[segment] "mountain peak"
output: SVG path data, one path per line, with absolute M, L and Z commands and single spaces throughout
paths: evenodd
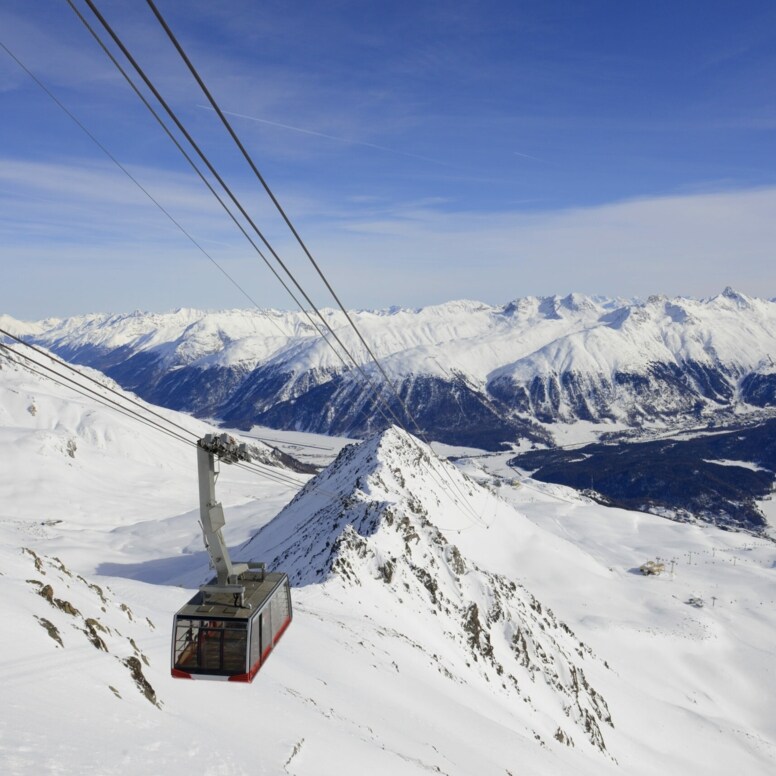
M 560 299 L 558 305 L 570 311 L 577 312 L 597 310 L 597 307 L 593 299 L 577 292 L 572 292 Z
M 727 286 L 718 298 L 723 298 L 734 304 L 740 308 L 749 308 L 752 304 L 752 299 L 744 294 L 735 290 L 731 286 Z
M 329 594 L 351 602 L 364 598 L 385 617 L 394 618 L 401 632 L 411 634 L 418 647 L 437 661 L 440 672 L 465 682 L 486 683 L 490 690 L 526 702 L 537 737 L 554 736 L 560 728 L 565 736 L 576 737 L 583 745 L 606 751 L 602 730 L 613 723 L 605 700 L 590 685 L 576 657 L 597 663 L 591 650 L 530 593 L 507 576 L 487 571 L 448 538 L 473 527 L 486 530 L 484 516 L 509 522 L 526 520 L 505 503 L 458 471 L 452 464 L 436 459 L 429 448 L 406 432 L 394 427 L 363 443 L 346 447 L 329 467 L 312 480 L 293 501 L 242 548 L 242 552 L 268 561 L 270 567 L 286 571 L 294 587 L 323 583 Z

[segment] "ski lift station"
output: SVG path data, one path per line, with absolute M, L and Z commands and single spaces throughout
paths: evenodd
M 223 507 L 215 500 L 216 458 L 226 463 L 249 460 L 246 448 L 227 435 L 207 435 L 197 444 L 201 523 L 205 544 L 217 576 L 201 589 L 174 617 L 171 674 L 175 678 L 224 680 L 239 682 L 251 682 L 291 622 L 292 608 L 288 576 L 284 573 L 266 571 L 263 563 L 232 563 L 221 532 L 224 522 Z

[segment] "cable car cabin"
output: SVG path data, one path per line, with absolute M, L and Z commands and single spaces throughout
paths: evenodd
M 251 682 L 292 620 L 292 609 L 288 577 L 283 573 L 261 571 L 240 577 L 239 583 L 242 593 L 228 593 L 214 583 L 201 589 L 174 617 L 171 675 L 176 678 L 224 680 L 238 682 Z
M 215 498 L 215 486 L 218 473 L 216 462 L 233 463 L 250 458 L 247 448 L 226 434 L 206 434 L 197 444 L 200 520 L 205 547 L 217 576 L 175 614 L 173 626 L 171 674 L 177 678 L 196 678 L 251 682 L 292 620 L 292 609 L 288 576 L 279 572 L 266 573 L 263 562 L 232 563 L 221 530 L 225 523 L 222 505 Z

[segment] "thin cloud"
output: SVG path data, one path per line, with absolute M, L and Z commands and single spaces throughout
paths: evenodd
M 296 132 L 307 135 L 326 139 L 350 145 L 355 145 L 431 163 L 448 167 L 454 166 L 444 161 L 408 152 L 363 141 L 354 140 L 331 135 L 324 133 L 268 120 L 235 112 L 223 110 L 222 112 L 226 115 L 244 119 L 263 124 Z M 211 107 L 200 105 L 196 107 L 206 110 L 213 111 Z
M 570 290 L 619 296 L 645 296 L 651 293 L 709 295 L 731 285 L 746 293 L 769 298 L 776 295 L 771 267 L 776 236 L 776 187 L 716 191 L 620 201 L 599 206 L 525 211 L 517 206 L 497 212 L 452 209 L 451 201 L 430 196 L 400 203 L 353 197 L 347 208 L 334 206 L 324 194 L 295 203 L 300 227 L 347 304 L 360 307 L 417 306 L 463 297 L 496 302 L 531 293 L 552 293 Z M 199 255 L 140 192 L 107 164 L 28 162 L 0 157 L 0 238 L 0 260 L 12 269 L 4 275 L 4 294 L 13 314 L 30 317 L 96 309 L 172 308 L 182 304 L 225 308 L 243 303 L 228 284 L 219 285 Z M 138 174 L 202 243 L 219 244 L 216 255 L 262 305 L 288 308 L 289 303 L 232 226 L 188 175 L 137 167 Z M 45 279 L 51 267 L 68 267 L 68 286 L 76 290 L 63 301 L 60 283 Z
M 516 156 L 541 162 L 545 162 L 546 161 L 535 156 L 515 151 L 512 152 Z
M 397 304 L 420 305 L 452 298 L 476 298 L 494 302 L 530 293 L 553 293 L 569 289 L 615 296 L 645 296 L 651 293 L 706 295 L 718 292 L 728 284 L 755 296 L 772 297 L 775 291 L 772 269 L 776 227 L 771 215 L 776 207 L 776 188 L 754 189 L 636 199 L 597 206 L 544 211 L 487 213 L 442 211 L 437 208 L 411 208 L 392 217 L 351 218 L 318 238 L 319 254 L 333 266 L 350 288 L 346 295 L 362 304 Z M 369 255 L 369 271 L 360 274 L 347 271 Z M 385 280 L 377 290 L 371 279 L 381 276 Z

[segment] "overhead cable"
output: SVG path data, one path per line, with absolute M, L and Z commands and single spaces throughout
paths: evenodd
M 92 0 L 84 0 L 101 24 L 184 136 L 235 205 L 318 316 L 332 336 L 345 353 L 374 393 L 378 401 L 383 404 L 399 427 L 404 426 L 364 370 L 363 366 L 355 359 L 317 307 L 273 248 L 218 173 L 156 88 L 96 6 Z M 423 437 L 423 433 L 400 395 L 340 301 L 335 294 L 335 299 L 383 377 L 389 389 L 396 397 L 406 416 L 411 420 L 419 434 Z M 70 0 L 66 0 L 112 61 L 118 66 L 116 61 Z M 453 487 L 460 495 L 473 518 L 478 521 L 477 515 L 458 486 L 443 468 L 443 475 L 450 480 Z M 146 105 L 148 104 L 120 66 L 120 70 Z M 341 354 L 324 335 L 324 339 L 335 352 L 339 359 L 346 365 Z M 376 407 L 385 420 L 390 422 L 379 403 Z M 436 473 L 429 467 L 430 474 L 436 480 Z M 258 251 L 263 260 L 267 263 L 267 259 Z M 432 455 L 437 458 L 436 454 L 432 449 Z
M 204 153 L 123 42 L 92 0 L 84 0 L 103 27 L 174 123 L 262 242 L 315 313 L 342 350 L 367 383 L 372 386 L 372 382 L 367 374 L 343 342 L 273 247 Z M 345 367 L 347 364 L 342 355 L 318 329 Z M 251 241 L 262 259 L 270 268 L 275 276 L 279 277 L 262 252 Z M 66 0 L 94 36 L 96 36 L 73 4 L 72 0 Z M 397 424 L 401 425 L 401 421 L 396 416 L 390 406 L 386 404 L 386 408 Z M 307 312 L 292 293 L 292 297 L 307 316 Z M 103 45 L 103 48 L 115 64 L 115 60 Z M 381 414 L 388 420 L 380 407 Z
M 128 403 L 139 407 L 142 411 L 152 415 L 166 423 L 198 439 L 198 434 L 165 417 L 161 414 L 151 409 L 146 405 L 116 390 L 76 368 L 67 362 L 4 329 L 0 327 L 0 334 L 7 337 L 47 358 L 60 366 L 65 368 L 82 378 L 117 396 Z
M 95 144 L 146 196 L 190 241 L 257 309 L 261 310 L 258 304 L 248 293 L 202 246 L 140 182 L 59 99 L 26 66 L 1 40 L 0 45 L 16 63 Z M 271 322 L 279 328 L 275 322 L 270 318 Z M 285 332 L 280 331 L 285 337 Z M 77 14 L 77 9 L 73 8 Z
M 219 118 L 286 224 L 340 309 L 382 376 L 385 383 L 396 398 L 405 415 L 411 422 L 420 437 L 428 444 L 428 440 L 405 402 L 389 377 L 382 364 L 370 347 L 299 234 L 297 230 L 256 165 L 190 59 L 153 1 L 146 0 L 147 3 Z M 451 483 L 465 501 L 465 497 L 451 477 Z M 390 412 L 400 427 L 407 428 Z M 276 259 L 284 266 L 277 255 L 272 251 Z M 92 0 L 85 0 L 89 5 L 93 6 Z M 432 449 L 432 454 L 437 458 L 436 454 Z M 305 293 L 305 297 L 310 302 L 309 298 Z M 470 511 L 474 511 L 468 504 Z
M 249 154 L 188 56 L 165 20 L 152 0 L 145 0 L 158 20 L 219 118 L 286 224 L 342 312 L 404 411 L 405 417 L 412 421 L 418 434 L 422 437 L 423 433 L 409 409 L 393 384 L 379 360 L 368 344 L 301 237 L 265 179 Z M 85 0 L 92 6 L 91 0 Z
M 156 422 L 143 417 L 137 412 L 121 405 L 117 402 L 99 394 L 86 386 L 81 385 L 71 378 L 58 372 L 51 367 L 45 365 L 5 344 L 0 341 L 0 347 L 28 363 L 21 364 L 24 368 L 54 382 L 104 406 L 115 410 L 128 417 L 165 434 L 187 445 L 196 447 L 196 443 L 171 430 L 166 429 Z M 37 366 L 44 370 L 44 373 L 28 364 Z
M 95 384 L 102 389 L 114 394 L 127 403 L 137 406 L 141 411 L 153 416 L 189 435 L 190 439 L 175 431 L 164 427 L 157 421 L 143 416 L 141 412 L 121 404 L 117 401 L 99 393 L 93 389 L 81 384 L 72 378 L 0 341 L 0 348 L 25 361 L 24 367 L 29 370 L 98 403 L 157 430 L 189 446 L 197 446 L 196 441 L 200 435 L 168 419 L 144 405 L 98 381 L 69 364 L 0 328 L 0 333 L 35 351 L 78 376 Z M 259 475 L 298 489 L 303 484 L 281 471 L 275 471 L 270 467 L 257 461 L 253 461 L 240 467 Z M 42 372 L 29 364 L 39 367 L 46 372 Z

